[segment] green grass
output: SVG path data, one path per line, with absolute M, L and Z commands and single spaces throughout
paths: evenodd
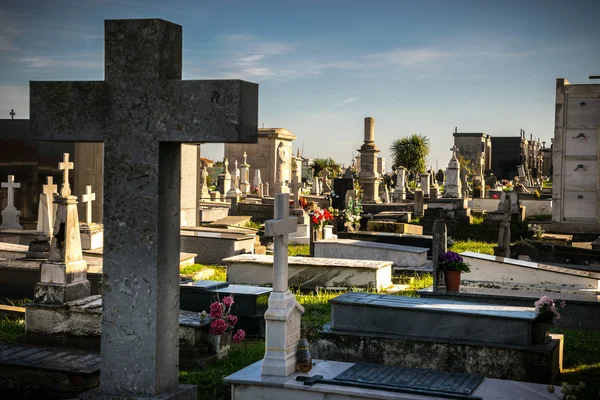
M 600 390 L 600 330 L 584 330 L 562 329 L 551 329 L 551 333 L 560 333 L 565 335 L 563 367 L 563 372 L 558 379 L 558 383 L 565 381 L 575 385 L 582 381 L 586 383 L 586 387 L 581 394 L 577 396 L 577 400 L 598 399 Z
M 179 371 L 179 377 L 180 383 L 198 385 L 198 399 L 231 399 L 230 385 L 223 382 L 223 378 L 259 360 L 264 356 L 265 348 L 263 341 L 248 341 L 232 347 L 227 358 L 218 361 L 212 366 L 202 369 L 183 371 Z
M 448 249 L 450 250 L 459 253 L 470 251 L 485 254 L 493 255 L 494 253 L 493 249 L 496 245 L 496 243 L 490 243 L 486 242 L 476 241 L 466 240 L 468 241 L 456 241 L 452 247 Z
M 308 245 L 296 244 L 298 245 L 289 245 L 288 248 L 288 255 L 291 256 L 310 256 L 310 246 Z
M 250 220 L 244 224 L 244 227 L 248 228 L 257 229 L 257 230 L 262 228 L 263 226 L 263 224 L 256 221 Z
M 223 266 L 213 265 L 195 264 L 181 268 L 180 273 L 182 275 L 193 277 L 196 272 L 202 271 L 206 269 L 211 269 L 215 271 L 214 275 L 213 275 L 208 279 L 212 280 L 221 281 L 226 281 L 226 267 Z
M 484 217 L 482 216 L 476 217 L 478 216 L 473 216 L 472 219 L 472 224 L 474 225 L 478 224 L 482 224 L 484 220 Z
M 0 343 L 14 343 L 17 337 L 25 333 L 24 319 L 17 319 L 5 317 L 0 319 Z

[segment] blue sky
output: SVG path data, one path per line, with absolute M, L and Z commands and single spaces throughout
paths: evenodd
M 63 0 L 23 0 L 0 4 L 0 118 L 7 118 L 12 107 L 20 118 L 29 118 L 28 80 L 103 80 L 103 19 L 162 18 L 183 25 L 184 55 L 183 79 L 243 79 L 259 83 L 259 126 L 287 128 L 298 137 L 293 146 L 308 157 L 332 157 L 348 166 L 354 150 L 362 144 L 364 116 L 376 118 L 376 142 L 390 167 L 389 148 L 392 140 L 415 132 L 430 137 L 433 149 L 428 163 L 444 169 L 449 159 L 455 125 L 463 132 L 484 132 L 499 136 L 517 136 L 521 128 L 548 142 L 553 135 L 555 79 L 563 76 L 573 83 L 587 83 L 589 75 L 600 75 L 600 1 L 426 1 L 336 1 L 251 1 Z M 222 145 L 206 145 L 202 154 L 211 158 L 222 158 Z

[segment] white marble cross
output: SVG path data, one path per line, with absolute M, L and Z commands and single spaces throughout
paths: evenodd
M 266 221 L 265 224 L 265 236 L 274 237 L 274 255 L 273 268 L 274 272 L 273 289 L 274 292 L 284 292 L 288 290 L 288 234 L 297 231 L 297 217 L 289 217 L 289 193 L 281 193 L 275 195 L 274 210 L 275 219 Z
M 454 146 L 450 149 L 453 153 L 453 157 L 457 156 L 456 155 L 456 152 L 459 151 L 459 148 L 456 147 L 456 145 L 452 145 Z
M 69 162 L 69 153 L 63 153 L 63 162 L 59 162 L 59 169 L 63 171 L 63 183 L 61 187 L 61 196 L 64 197 L 71 195 L 71 191 L 69 183 L 69 172 L 67 171 L 74 169 L 74 165 L 73 162 Z
M 52 233 L 55 211 L 53 203 L 54 196 L 57 192 L 57 185 L 53 184 L 53 176 L 47 176 L 47 184 L 43 185 L 41 194 L 40 195 L 40 201 L 38 209 L 38 220 L 37 231 L 46 233 L 50 236 Z
M 244 164 L 247 164 L 247 154 L 245 151 L 243 154 L 244 162 Z
M 20 188 L 22 184 L 18 183 L 14 183 L 14 175 L 8 175 L 8 179 L 7 182 L 2 182 L 1 185 L 2 188 L 6 188 L 8 189 L 7 208 L 14 207 L 14 189 L 16 188 Z
M 83 203 L 87 203 L 86 206 L 86 222 L 88 225 L 92 223 L 92 202 L 96 200 L 96 198 L 95 193 L 92 193 L 92 188 L 89 184 L 86 187 L 86 193 L 82 195 L 82 201 Z

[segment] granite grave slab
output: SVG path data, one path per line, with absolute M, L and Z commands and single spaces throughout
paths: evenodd
M 348 292 L 331 300 L 332 330 L 339 331 L 365 332 L 447 340 L 464 340 L 498 344 L 531 345 L 534 325 L 537 315 L 532 307 L 515 307 L 432 299 L 413 298 L 409 297 Z
M 268 297 L 272 290 L 271 288 L 242 285 L 236 285 L 218 281 L 205 280 L 192 282 L 180 285 L 180 309 L 200 312 L 204 311 L 209 312 L 210 304 L 226 296 L 233 296 L 234 300 L 234 304 L 232 307 L 232 314 L 238 317 L 238 321 L 237 328 L 245 330 L 247 335 L 251 337 L 264 337 L 265 333 L 264 313 L 267 309 Z

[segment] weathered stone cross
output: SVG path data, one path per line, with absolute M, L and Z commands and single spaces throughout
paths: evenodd
M 66 197 L 71 195 L 71 191 L 69 181 L 69 170 L 75 169 L 73 162 L 69 162 L 69 154 L 64 152 L 63 157 L 63 162 L 59 162 L 59 169 L 63 171 L 63 182 L 61 188 L 61 196 L 66 198 Z
M 11 117 L 11 119 L 14 119 L 15 114 L 16 115 L 14 111 L 14 109 L 11 109 L 10 113 L 9 114 Z
M 182 81 L 182 27 L 161 19 L 105 20 L 105 81 L 79 82 L 30 82 L 31 130 L 41 140 L 104 142 L 104 247 L 102 301 L 101 381 L 98 396 L 148 397 L 189 395 L 191 389 L 178 387 L 180 205 L 181 143 L 219 142 L 256 143 L 258 139 L 258 85 L 238 80 Z
M 14 189 L 17 189 L 21 187 L 21 183 L 15 183 L 14 179 L 14 175 L 8 175 L 8 177 L 7 182 L 2 182 L 1 185 L 2 188 L 7 188 L 8 190 L 7 204 L 7 208 L 14 207 Z
M 82 201 L 83 203 L 87 203 L 86 206 L 86 222 L 89 226 L 92 222 L 92 202 L 96 200 L 96 194 L 92 192 L 92 188 L 89 184 L 86 187 L 86 193 L 82 195 Z

